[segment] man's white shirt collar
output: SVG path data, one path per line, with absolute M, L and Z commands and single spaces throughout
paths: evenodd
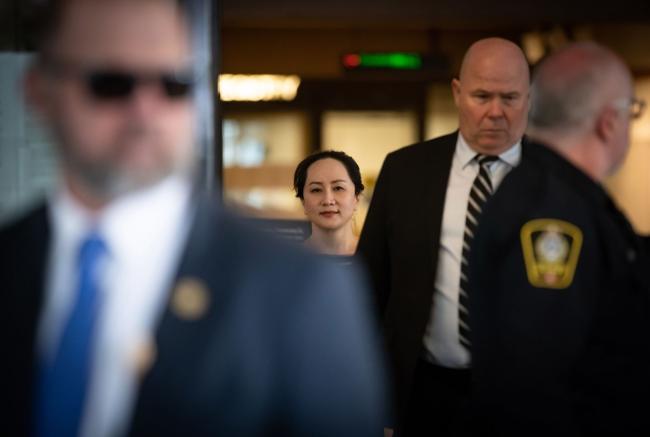
M 470 164 L 479 152 L 476 151 L 470 147 L 460 132 L 459 131 L 456 149 L 456 154 L 463 168 Z M 500 160 L 508 164 L 512 167 L 516 167 L 519 163 L 521 159 L 521 141 L 518 141 L 509 148 L 500 154 L 498 156 Z

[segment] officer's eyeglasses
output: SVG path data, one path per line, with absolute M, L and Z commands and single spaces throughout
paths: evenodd
M 72 77 L 81 80 L 88 94 L 99 102 L 120 101 L 126 101 L 131 97 L 138 86 L 156 83 L 164 96 L 171 100 L 179 100 L 187 97 L 191 94 L 195 81 L 192 73 L 185 71 L 167 71 L 144 73 L 138 73 L 125 70 L 105 68 L 107 69 L 87 69 L 70 63 L 54 62 L 49 60 L 43 64 L 47 71 L 56 76 Z
M 625 110 L 629 111 L 629 115 L 630 119 L 637 119 L 641 117 L 644 111 L 646 106 L 646 102 L 642 99 L 634 97 L 630 98 L 625 98 L 619 99 L 613 102 L 614 108 L 621 110 Z

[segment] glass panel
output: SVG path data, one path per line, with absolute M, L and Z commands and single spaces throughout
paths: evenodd
M 256 217 L 279 218 L 303 218 L 302 209 L 292 190 L 292 181 L 294 168 L 307 152 L 307 117 L 299 112 L 228 114 L 223 119 L 224 198 L 228 204 L 241 212 Z
M 366 189 L 359 208 L 356 224 L 358 231 L 362 227 L 375 183 L 383 161 L 387 153 L 417 141 L 417 125 L 415 113 L 407 111 L 332 111 L 324 113 L 322 122 L 323 142 L 323 149 L 341 150 L 353 157 L 359 165 Z
M 458 113 L 454 101 L 450 83 L 438 83 L 431 85 L 428 91 L 427 100 L 427 108 L 425 120 L 426 139 L 433 138 L 453 132 L 458 128 Z
M 26 209 L 46 195 L 52 188 L 56 181 L 56 163 L 51 141 L 39 124 L 37 118 L 26 108 L 20 83 L 25 70 L 31 61 L 31 55 L 19 53 L 0 53 L 0 223 L 7 221 Z

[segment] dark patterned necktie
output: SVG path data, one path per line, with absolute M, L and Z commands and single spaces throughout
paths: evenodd
M 478 226 L 478 221 L 481 214 L 483 206 L 493 192 L 488 166 L 500 158 L 496 156 L 483 155 L 479 154 L 474 159 L 479 163 L 479 171 L 470 190 L 467 209 L 461 258 L 459 297 L 459 342 L 469 351 L 471 347 L 468 305 L 469 301 L 469 297 L 467 293 L 468 277 L 468 261 L 474 235 Z

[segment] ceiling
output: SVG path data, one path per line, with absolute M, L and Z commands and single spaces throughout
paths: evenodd
M 450 30 L 489 29 L 509 29 L 592 23 L 619 22 L 650 22 L 650 0 L 619 0 L 615 2 L 556 0 L 497 0 L 493 1 L 471 0 L 248 0 L 220 0 L 219 6 L 224 27 L 313 28 L 355 28 L 372 27 L 430 29 Z
M 647 55 L 647 43 L 650 39 L 650 0 L 620 0 L 606 3 L 592 0 L 378 0 L 186 0 L 191 1 L 213 1 L 228 41 L 247 39 L 258 49 L 268 51 L 269 44 L 276 42 L 275 55 L 301 39 L 305 39 L 315 47 L 327 47 L 335 39 L 354 41 L 379 41 L 385 46 L 400 45 L 400 39 L 419 38 L 430 50 L 462 54 L 467 44 L 461 35 L 466 35 L 469 42 L 484 33 L 498 35 L 515 39 L 527 32 L 535 31 L 552 36 L 557 30 L 570 36 L 578 32 L 582 25 L 615 25 L 606 37 L 600 38 L 617 50 L 631 52 L 622 54 L 640 71 L 650 72 L 650 59 Z M 32 48 L 30 28 L 27 24 L 34 4 L 43 0 L 0 0 L 0 50 L 22 50 Z M 276 41 L 266 38 L 270 32 L 288 32 L 290 37 Z M 243 44 L 234 44 L 237 51 L 242 49 Z M 415 37 L 406 34 L 426 34 Z M 338 44 L 352 46 L 356 44 Z

